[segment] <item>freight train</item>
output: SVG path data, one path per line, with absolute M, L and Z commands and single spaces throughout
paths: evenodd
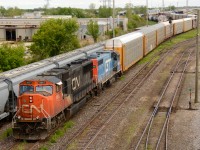
M 16 100 L 19 95 L 18 96 L 19 90 L 19 83 L 29 78 L 35 77 L 37 75 L 54 68 L 57 67 L 61 67 L 66 65 L 66 64 L 71 62 L 75 60 L 91 54 L 98 51 L 102 50 L 104 47 L 104 42 L 102 42 L 100 43 L 75 50 L 74 51 L 63 54 L 37 62 L 21 67 L 8 71 L 1 73 L 0 74 L 0 96 L 1 94 L 0 103 L 0 120 L 12 118 L 13 114 L 17 113 L 16 112 Z
M 87 99 L 102 90 L 103 86 L 109 83 L 131 67 L 166 39 L 170 37 L 190 30 L 196 27 L 196 19 L 186 18 L 188 19 L 174 20 L 171 24 L 167 22 L 161 23 L 148 27 L 141 28 L 140 30 L 117 37 L 106 41 L 104 50 L 96 52 L 71 62 L 62 67 L 52 69 L 37 76 L 31 79 L 26 80 L 20 83 L 19 88 L 19 94 L 17 102 L 17 111 L 12 122 L 13 134 L 14 138 L 19 139 L 34 140 L 45 139 L 50 133 L 54 129 L 65 120 L 66 120 L 75 113 L 86 103 Z

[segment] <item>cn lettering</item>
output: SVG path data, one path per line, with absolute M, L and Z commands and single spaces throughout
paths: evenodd
M 80 86 L 80 76 L 73 78 L 72 81 L 72 89 L 75 90 Z

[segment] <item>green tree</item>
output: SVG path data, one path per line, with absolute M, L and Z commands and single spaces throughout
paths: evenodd
M 5 16 L 10 17 L 22 15 L 23 12 L 24 11 L 16 7 L 12 8 L 13 7 L 9 8 L 8 8 L 5 13 Z
M 111 16 L 112 16 L 112 9 L 110 7 L 108 8 L 104 6 L 105 7 L 100 7 L 99 10 L 99 18 L 107 18 Z
M 126 12 L 126 16 L 127 18 L 131 18 L 133 13 L 133 4 L 131 3 L 127 3 L 125 6 Z
M 13 47 L 9 46 L 11 45 L 5 44 L 1 46 L 0 47 L 0 72 L 3 71 L 11 70 L 12 69 L 25 65 L 24 55 L 25 49 L 22 45 L 12 46 Z
M 147 10 L 146 6 L 137 6 L 135 7 L 134 8 L 134 12 L 137 14 L 142 14 L 146 15 L 146 8 Z
M 6 12 L 6 9 L 2 6 L 0 6 L 0 16 L 4 16 Z
M 145 20 L 137 15 L 135 14 L 133 15 L 129 18 L 128 27 L 129 31 L 134 31 L 135 28 L 145 25 Z
M 83 18 L 89 17 L 88 16 L 85 10 L 76 8 L 69 8 L 71 7 L 67 8 L 63 8 L 59 7 L 57 8 L 50 8 L 45 10 L 45 14 L 50 15 L 72 15 L 72 17 Z
M 97 22 L 92 20 L 90 20 L 87 25 L 87 33 L 85 34 L 90 35 L 92 36 L 95 43 L 96 43 L 98 38 L 100 34 L 99 31 L 99 26 Z
M 30 48 L 35 59 L 39 60 L 57 55 L 66 52 L 79 48 L 80 46 L 76 33 L 78 31 L 79 27 L 76 21 L 77 20 L 71 19 L 66 20 L 58 19 L 51 19 L 41 24 L 41 26 L 39 30 L 38 30 L 36 34 L 34 34 L 33 39 L 34 44 L 32 44 Z
M 115 36 L 118 36 L 124 34 L 121 28 L 115 28 L 114 33 L 115 31 Z M 111 30 L 112 31 L 107 31 L 106 36 L 107 34 L 109 38 L 113 38 L 113 31 Z
M 168 6 L 167 10 L 169 11 L 173 11 L 177 8 L 175 6 L 171 5 L 169 6 Z

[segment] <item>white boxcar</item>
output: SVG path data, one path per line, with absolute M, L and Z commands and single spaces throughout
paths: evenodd
M 109 50 L 113 49 L 117 51 L 120 55 L 120 60 L 122 71 L 125 71 L 129 69 L 129 68 L 143 57 L 143 34 L 138 32 L 133 32 L 128 34 L 114 38 L 107 41 L 106 41 L 105 45 L 105 49 Z
M 173 27 L 174 33 L 173 31 L 174 35 L 175 35 L 179 34 L 183 32 L 183 19 L 178 19 L 180 20 L 174 20 L 172 21 L 173 25 Z
M 156 33 L 156 29 L 154 29 L 150 27 L 142 27 L 144 28 L 140 28 L 142 29 L 137 31 L 138 32 L 144 34 L 144 55 L 146 55 L 155 48 L 157 44 Z
M 165 27 L 165 37 L 166 39 L 172 37 L 173 35 L 173 25 L 169 23 L 169 21 L 165 22 L 162 22 L 162 23 Z
M 183 31 L 185 32 L 191 30 L 193 27 L 193 22 L 192 18 L 184 18 L 183 21 L 184 22 L 184 26 Z
M 166 38 L 165 31 L 165 26 L 161 23 L 151 26 L 151 28 L 156 29 L 156 34 L 157 38 L 156 36 L 157 40 L 156 38 L 157 44 L 158 45 L 163 42 Z
M 194 28 L 198 27 L 197 26 L 197 19 L 196 18 L 192 18 L 193 29 Z

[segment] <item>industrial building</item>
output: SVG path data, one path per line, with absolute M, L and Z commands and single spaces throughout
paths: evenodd
M 40 27 L 41 23 L 49 19 L 54 18 L 59 18 L 66 19 L 73 18 L 70 16 L 59 16 L 42 16 L 37 14 L 39 13 L 33 13 L 31 14 L 26 14 L 22 17 L 8 18 L 0 18 L 0 41 L 31 41 L 33 36 L 37 31 Z M 79 39 L 84 39 L 88 38 L 88 35 L 86 34 L 87 30 L 87 24 L 91 19 L 98 22 L 99 27 L 101 36 L 102 35 L 104 35 L 106 31 L 111 30 L 113 25 L 112 18 L 77 18 L 77 21 L 80 27 L 78 31 L 77 35 Z M 124 31 L 128 30 L 127 29 L 128 18 L 121 18 L 117 17 L 116 19 L 115 17 L 115 26 L 120 25 L 121 25 Z

